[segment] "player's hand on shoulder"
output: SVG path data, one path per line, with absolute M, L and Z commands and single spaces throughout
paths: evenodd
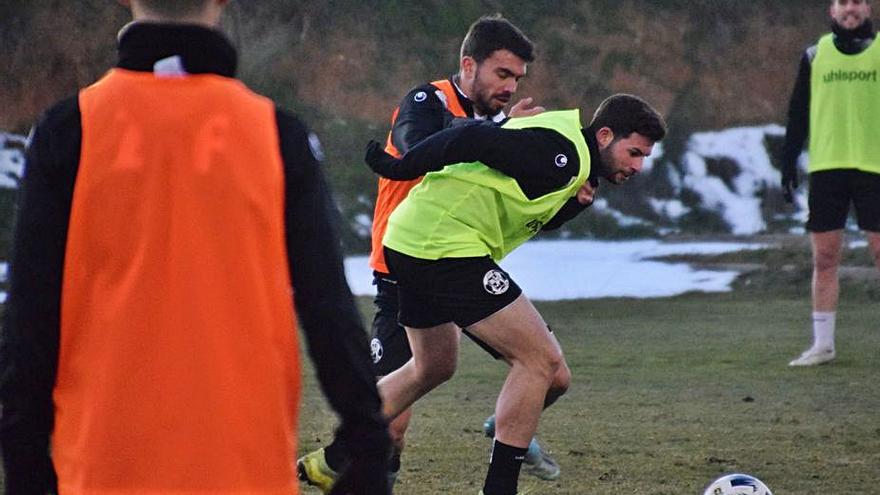
M 596 194 L 598 190 L 598 183 L 594 186 L 590 181 L 586 181 L 579 189 L 576 194 L 577 201 L 582 205 L 587 206 L 591 206 L 595 200 Z
M 546 109 L 541 106 L 533 105 L 533 98 L 527 97 L 520 100 L 515 104 L 511 108 L 508 114 L 508 116 L 512 118 L 533 116 L 544 112 Z

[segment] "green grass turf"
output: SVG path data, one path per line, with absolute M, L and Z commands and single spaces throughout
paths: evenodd
M 838 317 L 837 362 L 819 367 L 793 370 L 786 365 L 809 344 L 809 295 L 742 289 L 726 294 L 690 294 L 674 298 L 646 300 L 612 299 L 543 303 L 536 304 L 561 341 L 574 376 L 571 391 L 543 414 L 538 436 L 563 467 L 561 479 L 549 483 L 522 474 L 519 488 L 533 494 L 700 494 L 708 481 L 725 472 L 750 472 L 765 481 L 776 494 L 876 494 L 880 474 L 880 301 L 873 292 L 848 292 L 843 295 Z M 490 441 L 482 435 L 481 422 L 493 409 L 506 369 L 464 338 L 457 375 L 417 403 L 396 494 L 478 493 L 484 478 Z M 301 417 L 301 454 L 326 443 L 335 423 L 308 372 Z M 372 314 L 367 300 L 361 300 L 365 315 Z M 305 488 L 304 494 L 320 493 L 313 488 Z
M 602 494 L 700 495 L 702 488 L 721 472 L 751 472 L 765 481 L 777 495 L 880 494 L 880 288 L 871 281 L 843 281 L 838 321 L 838 361 L 817 368 L 791 369 L 785 365 L 809 344 L 809 270 L 784 271 L 769 269 L 741 276 L 731 294 L 695 294 L 652 300 L 612 299 L 540 303 L 536 304 L 560 339 L 574 375 L 571 391 L 543 415 L 538 436 L 562 466 L 562 478 L 552 483 L 521 475 L 520 488 L 531 494 Z M 480 430 L 483 419 L 490 414 L 507 369 L 464 338 L 457 375 L 417 404 L 396 494 L 477 494 L 484 478 L 490 443 Z M 320 394 L 306 358 L 299 449 L 301 454 L 328 443 L 336 421 Z M 366 319 L 373 315 L 368 298 L 358 299 Z M 303 495 L 316 495 L 318 490 L 304 486 Z

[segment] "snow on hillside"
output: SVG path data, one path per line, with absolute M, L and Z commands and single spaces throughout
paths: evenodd
M 665 157 L 663 143 L 658 143 L 652 156 L 646 160 L 643 175 L 651 175 L 651 180 L 637 179 L 642 181 L 641 188 L 604 188 L 592 209 L 595 213 L 608 217 L 619 227 L 641 226 L 658 235 L 688 231 L 712 218 L 718 218 L 722 231 L 739 235 L 757 234 L 774 227 L 798 231 L 806 216 L 807 209 L 805 187 L 798 188 L 795 206 L 768 208 L 765 203 L 776 204 L 781 197 L 779 172 L 771 163 L 767 142 L 771 139 L 781 139 L 785 129 L 777 124 L 692 133 L 681 157 Z M 0 188 L 15 188 L 22 171 L 24 137 L 0 132 Z M 369 236 L 370 219 L 363 215 L 349 222 L 360 237 Z M 627 203 L 644 203 L 643 211 L 622 207 Z
M 685 263 L 668 263 L 650 259 L 675 254 L 713 254 L 766 247 L 764 245 L 749 243 L 666 243 L 656 240 L 622 241 L 615 242 L 588 240 L 529 241 L 506 258 L 499 264 L 509 272 L 529 298 L 535 300 L 557 300 L 612 297 L 654 298 L 678 295 L 689 291 L 710 292 L 727 292 L 739 273 L 727 270 L 695 270 Z M 346 274 L 351 290 L 358 295 L 375 295 L 367 256 L 348 257 L 345 262 Z
M 657 215 L 666 223 L 655 228 L 658 234 L 677 230 L 677 222 L 697 210 L 712 212 L 724 220 L 733 234 L 754 234 L 768 229 L 767 219 L 762 216 L 762 202 L 768 192 L 778 194 L 779 172 L 772 166 L 766 144 L 767 136 L 780 137 L 784 131 L 778 124 L 696 133 L 690 137 L 681 163 L 671 164 L 660 142 L 650 159 L 646 160 L 644 175 L 663 165 L 672 192 L 671 197 L 651 197 L 650 189 L 635 195 L 646 202 L 655 215 L 653 219 L 619 211 L 604 196 L 597 201 L 592 210 L 611 218 L 620 227 L 654 225 Z M 529 243 L 504 261 L 503 265 L 512 272 L 527 294 L 536 299 L 559 299 L 618 296 L 639 297 L 657 297 L 677 294 L 691 290 L 712 291 L 728 290 L 736 272 L 695 270 L 684 264 L 660 263 L 645 258 L 675 252 L 715 252 L 749 248 L 755 246 L 734 244 L 667 244 L 651 240 L 616 243 L 593 241 L 542 241 Z M 0 188 L 16 188 L 22 174 L 24 163 L 24 136 L 0 132 Z M 359 294 L 370 294 L 372 290 L 370 272 L 364 257 L 352 257 L 345 262 L 353 290 Z M 354 219 L 361 233 L 368 236 L 370 219 L 365 217 Z M 806 208 L 804 191 L 800 188 L 795 216 L 802 215 Z M 685 192 L 700 199 L 697 204 L 684 202 Z
M 19 179 L 22 175 L 24 164 L 24 153 L 25 137 L 0 131 L 0 188 L 17 188 Z
M 683 160 L 682 186 L 699 193 L 705 207 L 719 212 L 730 226 L 732 234 L 753 234 L 765 230 L 767 226 L 761 211 L 762 193 L 767 190 L 779 188 L 781 173 L 773 167 L 765 143 L 768 136 L 782 137 L 786 133 L 784 128 L 776 124 L 759 127 L 734 128 L 716 132 L 702 132 L 693 134 L 688 144 L 688 150 Z M 739 166 L 739 174 L 726 181 L 719 176 L 710 174 L 707 169 L 707 159 L 727 159 Z M 797 198 L 800 209 L 806 209 L 806 199 L 801 187 Z
M 784 129 L 776 124 L 762 128 L 747 128 L 731 129 L 713 133 L 696 133 L 691 136 L 687 152 L 684 157 L 682 180 L 682 186 L 695 191 L 701 196 L 706 207 L 719 211 L 730 226 L 732 234 L 752 234 L 763 230 L 767 227 L 760 213 L 760 198 L 758 194 L 762 189 L 779 183 L 780 174 L 770 166 L 770 159 L 763 144 L 766 135 L 784 135 Z M 707 173 L 706 158 L 728 158 L 741 167 L 740 173 L 728 183 L 721 178 Z
M 796 191 L 794 205 L 784 204 L 780 184 L 781 175 L 771 159 L 771 152 L 777 151 L 784 137 L 785 128 L 774 124 L 695 133 L 689 136 L 682 149 L 671 156 L 664 141 L 656 144 L 653 153 L 645 162 L 642 173 L 624 187 L 600 187 L 598 199 L 592 208 L 592 219 L 588 218 L 583 222 L 610 222 L 622 231 L 635 232 L 638 236 L 651 235 L 661 236 L 678 233 L 724 233 L 748 235 L 766 232 L 802 232 L 807 210 L 805 186 Z M 577 231 L 578 225 L 564 227 Z M 805 154 L 800 165 L 804 170 Z M 587 227 L 584 231 L 589 234 L 593 232 Z M 571 235 L 563 232 L 562 238 Z

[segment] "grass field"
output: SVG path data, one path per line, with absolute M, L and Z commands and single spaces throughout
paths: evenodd
M 757 274 L 731 294 L 694 294 L 655 300 L 613 299 L 544 303 L 537 306 L 558 335 L 574 375 L 572 390 L 543 415 L 538 436 L 560 462 L 563 476 L 553 483 L 522 475 L 519 488 L 529 494 L 605 494 L 698 495 L 711 479 L 724 472 L 748 472 L 759 476 L 777 495 L 880 494 L 880 300 L 875 287 L 844 283 L 838 322 L 838 360 L 826 366 L 792 370 L 786 364 L 809 344 L 809 301 L 807 281 L 783 287 L 762 279 L 775 280 L 773 274 Z M 490 441 L 481 432 L 482 420 L 492 411 L 506 368 L 469 342 L 463 341 L 457 376 L 417 404 L 396 494 L 477 494 L 484 478 Z M 334 422 L 310 377 L 302 410 L 300 452 L 306 452 L 327 442 Z M 364 299 L 364 315 L 372 311 Z M 304 494 L 320 493 L 309 486 Z
M 543 415 L 538 437 L 562 465 L 562 478 L 552 483 L 522 475 L 520 489 L 530 494 L 700 495 L 703 487 L 721 473 L 738 471 L 756 474 L 778 495 L 880 495 L 880 284 L 875 280 L 843 280 L 838 321 L 838 359 L 829 365 L 804 369 L 789 369 L 786 364 L 809 344 L 809 270 L 778 270 L 795 259 L 800 267 L 809 263 L 798 250 L 747 257 L 767 268 L 745 274 L 736 283 L 734 292 L 719 294 L 691 294 L 659 300 L 611 299 L 542 303 L 536 304 L 561 341 L 574 376 L 571 391 Z M 396 495 L 476 494 L 483 483 L 490 442 L 481 432 L 482 420 L 491 413 L 507 368 L 464 339 L 457 376 L 417 404 L 401 475 L 395 490 Z M 300 454 L 328 443 L 335 424 L 305 359 L 305 381 L 300 430 Z M 708 264 L 738 262 L 736 255 L 721 259 L 695 257 L 685 260 Z M 373 314 L 369 299 L 360 299 L 365 318 Z M 303 495 L 318 495 L 317 489 L 304 486 Z

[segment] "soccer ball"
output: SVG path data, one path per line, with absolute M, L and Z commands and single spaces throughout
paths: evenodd
M 709 484 L 702 495 L 772 495 L 770 489 L 762 482 L 753 476 L 746 474 L 728 474 L 717 479 Z

